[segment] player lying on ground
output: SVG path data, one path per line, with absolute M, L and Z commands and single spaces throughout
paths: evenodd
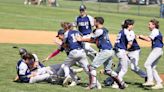
M 32 71 L 33 71 L 38 69 L 44 67 L 44 65 L 40 63 L 38 58 L 36 54 L 32 54 L 35 59 L 35 63 L 30 65 L 29 67 L 31 72 Z M 27 53 L 28 53 L 26 49 L 22 48 L 19 48 L 19 54 L 21 58 L 19 61 L 23 60 L 23 59 Z M 15 82 L 18 81 L 19 81 L 19 77 L 17 75 L 14 80 Z M 17 48 L 19 47 L 14 47 Z
M 45 73 L 41 74 L 38 72 L 38 68 L 37 71 L 35 70 L 32 71 L 32 69 L 34 69 L 36 64 L 34 64 L 35 60 L 34 56 L 32 54 L 28 53 L 24 54 L 26 55 L 23 55 L 22 59 L 18 61 L 17 66 L 16 66 L 18 78 L 20 82 L 27 83 L 34 83 L 42 81 L 48 80 L 49 76 L 50 78 L 50 74 L 48 71 Z
M 34 77 L 35 76 L 38 75 L 43 75 L 49 73 L 51 76 L 48 78 L 47 79 L 48 82 L 50 82 L 58 84 L 62 84 L 64 77 L 63 79 L 64 75 L 64 72 L 62 72 L 59 74 L 57 74 L 57 73 L 61 67 L 61 64 L 57 64 L 46 67 L 42 64 L 40 63 L 38 58 L 36 54 L 32 54 L 34 59 L 34 61 L 32 61 L 29 63 L 27 63 L 27 67 L 28 66 L 30 71 L 33 73 L 35 73 Z M 74 79 L 72 80 L 76 82 L 76 84 L 79 82 L 79 77 L 76 76 L 77 71 L 78 72 L 81 72 L 81 70 L 77 69 L 79 70 L 75 69 L 70 69 L 71 72 L 70 72 Z M 27 57 L 25 56 L 29 54 L 26 49 L 22 48 L 20 48 L 19 51 L 21 58 L 20 62 L 22 59 L 23 61 L 25 57 Z M 15 78 L 15 82 L 16 81 L 22 82 L 21 78 L 18 76 Z M 39 79 L 41 78 L 40 77 L 39 76 L 35 78 L 36 82 L 43 81 Z M 73 86 L 73 84 L 75 85 L 75 82 L 74 84 L 73 82 L 70 86 Z M 35 81 L 31 82 L 34 83 L 35 83 Z

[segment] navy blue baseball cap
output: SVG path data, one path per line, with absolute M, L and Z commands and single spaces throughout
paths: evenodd
M 84 5 L 80 5 L 79 11 L 80 10 L 81 11 L 85 11 L 86 10 L 86 6 Z
M 61 35 L 65 33 L 66 32 L 62 29 L 58 30 L 58 35 L 55 37 L 59 37 L 59 35 Z

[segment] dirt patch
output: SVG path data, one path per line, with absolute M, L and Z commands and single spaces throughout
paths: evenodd
M 53 41 L 54 37 L 55 39 L 56 33 L 56 32 L 39 31 L 28 30 L 24 30 L 8 29 L 0 29 L 0 43 L 10 43 L 25 44 L 54 44 Z
M 10 43 L 25 44 L 54 44 L 53 40 L 56 39 L 56 34 L 57 34 L 56 32 L 48 31 L 44 31 L 28 30 L 24 30 L 8 29 L 0 29 L 0 43 Z M 150 47 L 150 43 L 148 42 L 143 41 L 139 40 L 138 41 L 140 46 L 143 47 Z M 113 45 L 116 39 L 116 35 L 115 34 L 111 34 L 110 37 L 110 39 L 112 43 Z

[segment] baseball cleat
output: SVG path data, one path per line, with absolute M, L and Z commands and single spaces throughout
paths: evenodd
M 93 84 L 91 84 L 87 87 L 84 89 L 92 89 L 97 88 L 98 89 L 102 89 L 101 84 L 99 83 L 95 84 L 94 82 Z
M 128 87 L 128 85 L 126 83 L 122 82 L 120 86 L 115 82 L 114 83 L 112 86 L 112 88 L 116 89 L 120 88 L 118 89 L 124 89 Z
M 76 73 L 79 73 L 83 71 L 83 68 L 79 68 L 78 69 L 74 69 L 72 70 Z
M 68 85 L 72 87 L 77 85 L 75 81 L 72 81 L 70 85 Z
M 153 86 L 154 84 L 154 82 L 146 82 L 141 85 L 145 86 Z
M 68 76 L 64 79 L 63 84 L 63 86 L 67 86 L 70 81 L 71 83 L 71 78 L 72 77 Z
M 154 89 L 163 89 L 163 85 L 161 84 L 157 84 L 154 86 L 150 88 Z
M 114 82 L 114 83 L 111 87 L 115 89 L 119 89 L 119 88 L 118 84 Z
M 97 89 L 102 89 L 102 88 L 101 84 L 97 81 Z

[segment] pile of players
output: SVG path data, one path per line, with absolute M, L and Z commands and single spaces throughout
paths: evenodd
M 151 32 L 149 36 L 135 35 L 133 30 L 134 24 L 134 20 L 130 19 L 124 20 L 121 26 L 121 30 L 118 35 L 113 48 L 110 41 L 109 36 L 108 29 L 104 27 L 104 21 L 103 17 L 95 17 L 93 18 L 86 13 L 86 9 L 85 5 L 81 5 L 79 11 L 80 9 L 80 15 L 76 18 L 76 22 L 74 24 L 67 22 L 60 23 L 62 28 L 63 29 L 59 29 L 57 37 L 63 42 L 56 42 L 60 47 L 45 59 L 46 61 L 55 56 L 61 51 L 65 50 L 67 57 L 64 62 L 61 63 L 57 73 L 52 72 L 54 67 L 44 67 L 42 72 L 30 73 L 30 77 L 24 76 L 29 80 L 27 82 L 31 83 L 45 79 L 49 79 L 53 80 L 54 74 L 58 79 L 60 74 L 64 74 L 62 77 L 64 78 L 62 84 L 66 85 L 72 80 L 71 86 L 75 86 L 78 82 L 78 77 L 76 76 L 76 72 L 72 70 L 72 66 L 77 65 L 77 64 L 85 71 L 88 76 L 89 80 L 88 87 L 85 89 L 92 89 L 94 88 L 101 89 L 101 83 L 98 81 L 96 69 L 102 65 L 104 65 L 104 69 L 103 74 L 110 76 L 104 81 L 106 85 L 112 85 L 112 88 L 123 89 L 129 86 L 124 82 L 123 77 L 127 73 L 128 69 L 128 65 L 130 65 L 132 70 L 141 77 L 145 79 L 145 83 L 143 83 L 143 86 L 151 86 L 152 89 L 163 89 L 162 81 L 158 74 L 156 70 L 156 66 L 160 57 L 162 56 L 163 52 L 162 50 L 163 46 L 163 37 L 159 30 L 159 22 L 155 19 L 149 20 L 148 27 Z M 144 65 L 146 69 L 146 72 L 142 70 L 138 67 L 138 64 L 140 52 L 140 47 L 138 44 L 136 39 L 144 40 L 152 43 L 152 50 L 147 59 Z M 112 70 L 112 59 L 115 54 L 119 58 L 119 62 L 116 70 Z M 98 52 L 91 47 L 89 43 L 95 43 L 99 51 Z M 32 62 L 31 58 L 25 57 L 21 62 L 26 62 L 26 59 L 30 63 Z M 87 57 L 88 56 L 92 62 L 89 65 Z M 78 28 L 77 30 L 73 29 L 74 25 Z M 20 72 L 18 71 L 19 78 L 21 79 Z M 36 76 L 44 76 L 37 79 Z M 92 27 L 95 29 L 92 31 Z

